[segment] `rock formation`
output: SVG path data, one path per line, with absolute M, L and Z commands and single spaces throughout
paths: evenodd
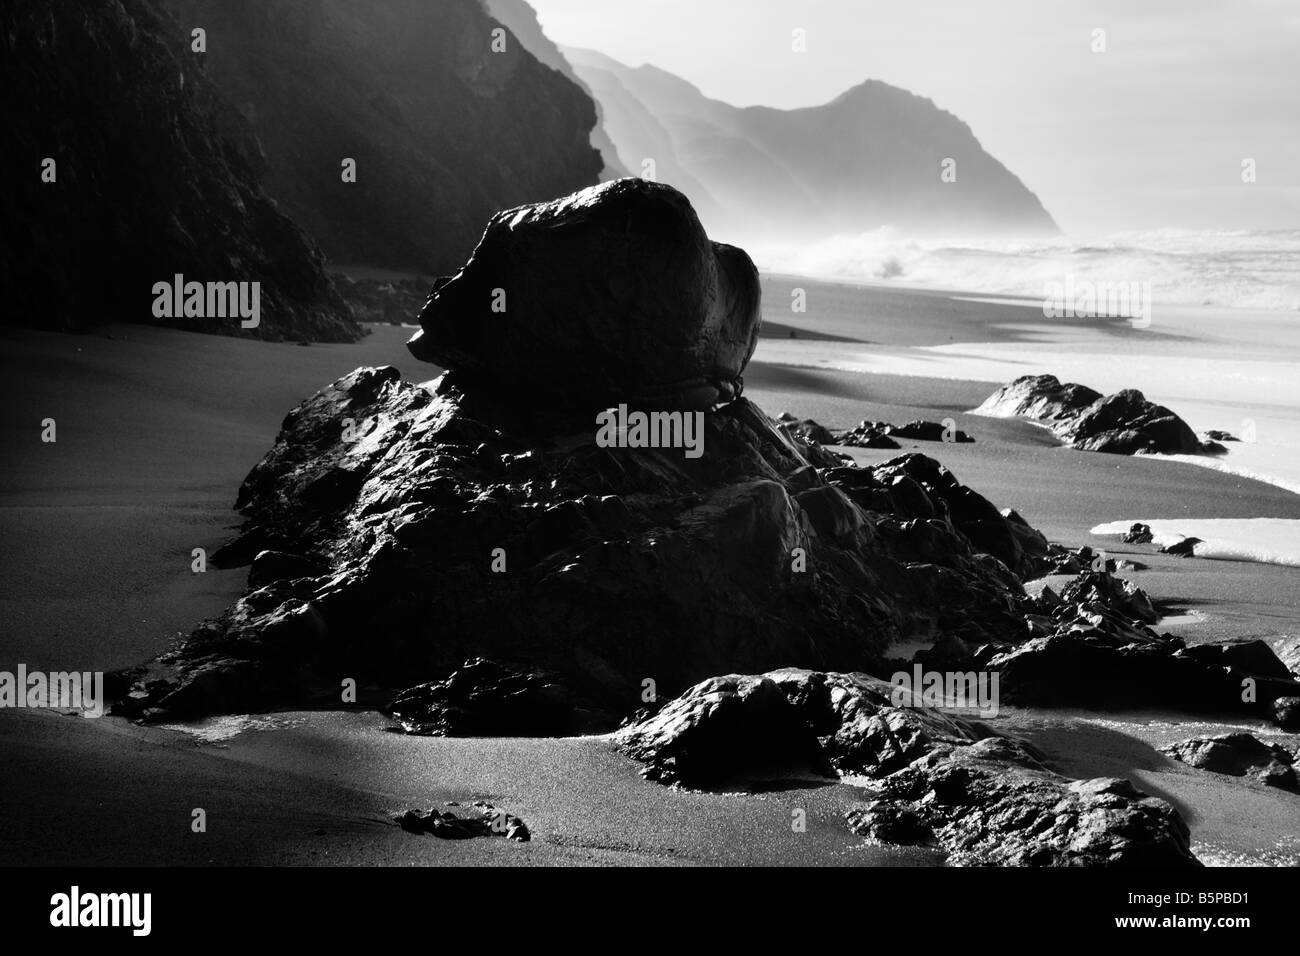
M 590 413 L 623 402 L 675 410 L 707 409 L 741 394 L 741 372 L 756 347 L 760 320 L 758 272 L 743 250 L 709 241 L 685 197 L 669 186 L 628 177 L 551 202 L 506 210 L 492 217 L 469 262 L 449 281 L 437 283 L 420 317 L 422 329 L 409 344 L 415 357 L 456 370 L 462 383 L 514 395 L 517 404 L 544 403 Z
M 437 280 L 411 350 L 450 369 L 426 386 L 402 382 L 396 368 L 357 369 L 290 412 L 274 447 L 246 478 L 236 502 L 246 521 L 241 536 L 212 556 L 222 566 L 251 563 L 249 591 L 219 619 L 205 623 L 135 678 L 124 712 L 155 719 L 334 701 L 344 678 L 382 694 L 410 730 L 429 733 L 493 733 L 533 722 L 535 733 L 566 733 L 566 722 L 607 727 L 640 706 L 646 680 L 668 695 L 715 674 L 795 665 L 842 671 L 891 672 L 900 664 L 1004 669 L 1004 694 L 1028 701 L 1086 701 L 1115 692 L 1145 701 L 1155 692 L 1188 709 L 1242 710 L 1241 678 L 1259 679 L 1255 711 L 1300 691 L 1272 652 L 1221 659 L 1150 630 L 1159 613 L 1142 591 L 1102 571 L 1083 573 L 1061 592 L 1030 597 L 1020 583 L 1079 559 L 1048 541 L 1014 511 L 998 509 L 931 458 L 913 453 L 864 469 L 792 436 L 738 393 L 759 320 L 757 276 L 743 251 L 709 243 L 680 194 L 665 186 L 628 179 L 495 217 L 473 258 L 455 278 Z M 651 448 L 599 442 L 593 411 L 618 398 L 700 420 L 700 456 L 667 442 Z M 489 312 L 495 282 L 515 291 L 505 314 Z M 518 708 L 484 708 L 485 696 L 519 690 Z M 562 695 L 575 703 L 574 715 L 555 706 Z
M 1152 453 L 1175 454 L 1198 454 L 1213 451 L 1202 444 L 1190 427 L 1170 409 L 1147 401 L 1140 391 L 1128 389 L 1106 396 L 1084 386 L 1073 383 L 1063 384 L 1053 375 L 1026 375 L 1008 383 L 988 398 L 974 413 L 996 417 L 1022 416 L 1046 425 L 1065 443 L 1077 449 L 1118 454 Z
M 868 802 L 850 812 L 847 821 L 853 831 L 883 842 L 937 847 L 953 865 L 1199 865 L 1189 850 L 1189 829 L 1169 803 L 1142 794 L 1126 781 L 1106 778 L 1074 782 L 1051 771 L 1032 747 L 971 722 L 920 706 L 890 684 L 862 675 L 786 669 L 756 676 L 729 675 L 704 681 L 615 736 L 624 752 L 644 763 L 648 778 L 689 786 L 735 786 L 738 781 L 815 772 L 868 776 Z
M 146 322 L 211 333 L 294 340 L 353 341 L 362 333 L 325 272 L 317 246 L 261 191 L 267 163 L 244 118 L 227 103 L 204 74 L 202 55 L 190 52 L 190 35 L 148 0 L 110 0 L 83 5 L 15 0 L 0 13 L 0 54 L 5 92 L 5 156 L 20 166 L 8 174 L 0 258 L 0 282 L 6 290 L 5 321 L 62 329 L 83 328 L 111 321 Z M 260 282 L 259 325 L 244 329 L 239 316 L 211 314 L 164 318 L 154 314 L 156 282 L 172 283 L 177 274 L 187 282 Z

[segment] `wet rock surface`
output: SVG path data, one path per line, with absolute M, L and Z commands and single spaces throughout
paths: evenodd
M 493 661 L 477 658 L 466 662 L 441 681 L 427 683 L 402 691 L 385 709 L 407 733 L 432 736 L 559 736 L 577 733 L 600 724 L 599 719 L 582 711 L 572 692 L 556 675 L 522 666 L 512 667 Z
M 1043 706 L 1085 706 L 1099 708 L 1170 707 L 1192 714 L 1247 714 L 1277 721 L 1272 705 L 1278 698 L 1300 693 L 1300 685 L 1264 641 L 1240 641 L 1189 646 L 1180 638 L 1153 630 L 1162 613 L 1141 588 L 1108 573 L 1088 571 L 1069 582 L 1059 595 L 1045 587 L 1036 601 L 1036 612 L 1025 617 L 1032 637 L 1013 647 L 982 646 L 973 656 L 978 665 L 1000 673 L 1002 699 L 1017 704 Z
M 1296 756 L 1281 746 L 1267 744 L 1249 733 L 1239 732 L 1209 737 L 1198 737 L 1162 748 L 1162 751 L 1174 759 L 1200 769 L 1228 775 L 1249 777 L 1264 785 L 1300 793 L 1300 782 L 1293 768 Z
M 965 432 L 943 423 L 923 420 L 917 420 L 898 427 L 888 422 L 863 420 L 856 428 L 833 434 L 833 443 L 844 446 L 875 448 L 899 448 L 898 439 L 952 443 L 970 443 L 975 440 Z
M 814 772 L 865 776 L 869 800 L 846 816 L 852 831 L 883 842 L 936 847 L 953 865 L 1198 865 L 1189 850 L 1189 830 L 1169 804 L 1140 793 L 1127 781 L 1106 778 L 1074 782 L 1051 771 L 1029 744 L 994 734 L 978 723 L 915 704 L 914 696 L 868 676 L 787 669 L 760 675 L 730 675 L 705 681 L 615 736 L 624 752 L 644 763 L 647 778 L 687 786 L 734 786 L 738 780 Z
M 704 414 L 704 455 L 691 461 L 678 449 L 600 448 L 591 431 L 545 439 L 510 423 L 498 404 L 457 389 L 450 372 L 429 389 L 401 382 L 395 369 L 360 369 L 314 396 L 289 415 L 275 447 L 247 477 L 237 501 L 247 521 L 231 555 L 279 552 L 279 567 L 326 568 L 289 577 L 253 574 L 252 589 L 217 620 L 204 624 L 162 657 L 123 708 L 138 716 L 184 716 L 330 701 L 343 677 L 398 689 L 443 677 L 472 656 L 525 661 L 561 675 L 574 694 L 620 714 L 634 710 L 647 677 L 668 693 L 739 664 L 757 671 L 791 662 L 845 669 L 877 669 L 908 641 L 956 640 L 963 649 L 1022 635 L 1029 601 L 1015 573 L 1035 567 L 1047 543 L 1031 527 L 1008 518 L 932 459 L 911 454 L 871 469 L 851 468 L 791 439 L 746 399 Z
M 1128 389 L 1106 396 L 1076 383 L 1062 383 L 1053 375 L 1029 375 L 1015 379 L 990 396 L 974 413 L 999 417 L 1022 416 L 1046 425 L 1066 444 L 1081 450 L 1130 455 L 1139 452 L 1173 454 L 1200 454 L 1208 451 L 1185 421 L 1166 407 L 1147 401 L 1140 391 Z

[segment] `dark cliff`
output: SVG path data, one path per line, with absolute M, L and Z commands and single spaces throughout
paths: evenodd
M 513 34 L 505 33 L 503 51 L 494 52 L 494 30 L 503 29 L 475 0 L 167 0 L 187 29 L 200 26 L 208 31 L 205 71 L 254 126 L 269 159 L 266 189 L 296 221 L 312 232 L 330 257 L 340 262 L 440 272 L 460 264 L 477 241 L 484 221 L 500 209 L 573 191 L 596 182 L 603 163 L 589 141 L 597 120 L 594 102 L 578 85 L 538 61 Z M 340 167 L 345 157 L 356 160 L 356 182 L 344 183 Z
M 17 0 L 0 12 L 0 82 L 7 174 L 0 279 L 6 294 L 6 322 L 61 329 L 81 328 L 109 321 L 152 322 L 201 331 L 276 339 L 355 340 L 361 332 L 326 274 L 318 248 L 260 189 L 265 161 L 243 118 L 229 107 L 204 76 L 186 30 L 147 0 L 99 0 L 88 5 Z M 241 330 L 239 317 L 158 318 L 154 314 L 153 284 L 171 281 L 178 272 L 191 282 L 260 282 L 260 325 Z M 52 182 L 43 163 L 53 159 Z

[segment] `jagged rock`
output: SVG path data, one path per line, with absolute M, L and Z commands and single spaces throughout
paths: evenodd
M 645 407 L 697 410 L 736 398 L 743 387 L 741 373 L 756 346 L 760 321 L 758 272 L 743 249 L 709 241 L 686 197 L 668 185 L 629 177 L 596 186 L 558 200 L 507 210 L 493 216 L 469 262 L 452 279 L 436 284 L 408 347 L 417 358 L 459 371 L 462 382 L 524 401 L 595 411 L 624 402 Z
M 854 429 L 838 433 L 832 435 L 833 443 L 844 446 L 884 449 L 897 449 L 901 447 L 898 442 L 886 435 L 886 430 L 891 427 L 886 423 L 864 421 Z
M 778 422 L 786 432 L 804 443 L 829 444 L 834 443 L 834 436 L 832 432 L 812 419 L 800 419 L 790 413 L 784 412 L 778 418 Z
M 1195 555 L 1195 548 L 1197 544 L 1203 543 L 1202 539 L 1192 536 L 1188 536 L 1172 544 L 1159 548 L 1161 553 L 1182 557 L 1190 557 Z
M 316 242 L 281 212 L 262 189 L 268 163 L 246 119 L 209 81 L 202 57 L 191 53 L 189 31 L 148 0 L 108 0 L 87 4 L 20 2 L 6 4 L 0 23 L 0 62 L 4 63 L 6 153 L 21 158 L 21 173 L 6 174 L 5 214 L 0 221 L 0 286 L 6 290 L 3 324 L 19 323 L 59 329 L 81 329 L 109 322 L 144 322 L 209 333 L 292 341 L 354 342 L 363 334 L 325 271 Z M 202 316 L 154 314 L 155 283 L 171 283 L 178 273 L 186 283 L 250 283 L 258 285 L 258 326 L 245 328 L 242 317 L 205 301 Z M 42 156 L 55 160 L 55 182 L 42 181 Z
M 389 369 L 358 369 L 289 414 L 275 447 L 248 476 L 237 499 L 246 521 L 239 548 L 317 555 L 329 568 L 316 577 L 274 581 L 243 596 L 217 621 L 199 628 L 161 659 L 149 686 L 121 706 L 125 713 L 156 718 L 309 703 L 334 699 L 342 676 L 395 691 L 444 676 L 471 656 L 521 660 L 561 675 L 575 695 L 620 715 L 636 707 L 647 675 L 668 693 L 733 665 L 756 671 L 790 662 L 852 670 L 877 666 L 899 647 L 953 637 L 973 647 L 1021 635 L 1028 599 L 1012 569 L 1033 563 L 999 511 L 925 456 L 910 455 L 871 469 L 848 468 L 789 437 L 744 398 L 704 414 L 703 457 L 687 460 L 680 449 L 600 448 L 591 432 L 545 438 L 512 420 L 515 409 L 456 387 L 450 372 L 429 388 L 404 383 Z
M 1241 440 L 1227 431 L 1219 430 L 1209 430 L 1203 433 L 1204 437 L 1210 441 L 1223 442 L 1238 442 Z
M 1274 700 L 1300 691 L 1272 650 L 1262 641 L 1186 646 L 1181 638 L 1158 634 L 1147 625 L 1158 620 L 1160 612 L 1141 589 L 1103 572 L 1086 572 L 1066 586 L 1059 597 L 1048 588 L 1038 597 L 1039 614 L 1028 618 L 1034 637 L 1012 648 L 984 647 L 975 655 L 976 665 L 1000 672 L 1001 694 L 1006 700 L 1025 705 L 1111 707 L 1170 706 L 1193 713 L 1243 713 L 1269 717 Z M 1243 700 L 1246 680 L 1254 690 L 1252 699 Z
M 757 275 L 744 252 L 708 242 L 685 199 L 668 186 L 625 180 L 495 217 L 467 267 L 436 286 L 412 349 L 452 366 L 440 379 L 422 386 L 402 382 L 394 368 L 358 368 L 288 414 L 275 446 L 249 474 L 236 499 L 246 523 L 224 557 L 233 564 L 265 550 L 312 556 L 327 565 L 319 575 L 272 579 L 159 657 L 118 712 L 154 719 L 334 700 L 341 677 L 393 691 L 445 676 L 464 660 L 479 656 L 516 661 L 557 676 L 577 698 L 617 716 L 636 708 L 647 676 L 669 693 L 731 667 L 757 671 L 790 663 L 863 670 L 929 645 L 950 656 L 1022 634 L 1027 598 L 1016 572 L 1036 565 L 1043 538 L 998 510 L 925 455 L 910 455 L 862 470 L 782 429 L 736 392 L 758 329 Z M 624 447 L 602 442 L 591 409 L 620 394 L 698 409 L 697 457 L 680 447 Z M 489 311 L 497 282 L 512 290 L 505 314 Z M 454 688 L 422 689 L 440 707 Z
M 949 863 L 961 865 L 1197 865 L 1189 850 L 1189 831 L 1170 805 L 1137 792 L 1126 780 L 1071 781 L 1047 769 L 1036 751 L 1022 742 L 992 734 L 986 727 L 915 703 L 915 696 L 869 676 L 786 669 L 756 676 L 729 675 L 702 682 L 640 722 L 615 735 L 622 751 L 644 763 L 647 778 L 689 786 L 734 785 L 737 779 L 759 780 L 774 773 L 838 772 L 872 777 L 871 802 L 847 815 L 853 831 L 886 842 L 933 845 L 945 852 Z
M 1128 389 L 1106 396 L 1074 383 L 1063 384 L 1053 375 L 1029 375 L 1015 379 L 990 396 L 974 413 L 998 417 L 1023 416 L 1047 425 L 1065 443 L 1076 449 L 1119 454 L 1134 454 L 1140 452 L 1198 454 L 1205 450 L 1190 427 L 1168 408 L 1149 402 L 1138 390 Z
M 1122 538 L 1123 543 L 1132 544 L 1140 544 L 1151 543 L 1153 539 L 1153 534 L 1151 528 L 1146 524 L 1135 522 L 1131 526 L 1129 530 Z
M 441 681 L 423 684 L 403 691 L 385 708 L 408 734 L 436 736 L 560 736 L 580 732 L 580 717 L 573 693 L 554 675 L 534 669 L 508 667 L 494 661 L 478 658 L 469 661 Z
M 277 581 L 316 577 L 324 573 L 328 569 L 323 563 L 316 559 L 274 550 L 262 550 L 255 555 L 250 569 L 248 583 L 250 588 L 256 589 L 273 583 Z
M 1103 558 L 1104 552 L 1097 552 L 1087 545 L 1073 550 L 1057 545 L 1049 545 L 1046 560 L 1050 563 L 1049 571 L 1053 574 L 1071 574 L 1076 575 L 1090 570 L 1097 571 L 1103 570 L 1113 573 L 1144 570 L 1149 566 L 1142 563 L 1126 559 Z
M 873 839 L 941 847 L 949 865 L 1045 866 L 1192 867 L 1200 865 L 1190 851 L 1190 831 L 1177 810 L 1165 801 L 1140 792 L 1128 780 L 1109 778 L 1070 781 L 1047 769 L 1018 741 L 993 737 L 962 747 L 940 746 L 911 765 L 879 782 L 874 798 L 862 808 L 851 810 L 845 818 L 853 831 Z
M 478 816 L 462 817 L 451 811 L 409 809 L 393 814 L 393 820 L 405 831 L 415 833 L 427 833 L 443 839 L 467 839 L 477 837 L 499 836 L 519 842 L 530 842 L 531 833 L 523 820 L 483 801 L 476 801 L 473 806 L 478 810 Z
M 845 446 L 876 448 L 900 448 L 896 439 L 902 439 L 954 443 L 969 443 L 975 441 L 967 433 L 938 422 L 917 420 L 898 427 L 889 423 L 864 420 L 856 428 L 834 435 L 834 444 Z
M 1174 759 L 1200 769 L 1233 776 L 1246 776 L 1264 785 L 1300 793 L 1300 783 L 1293 768 L 1295 756 L 1283 747 L 1266 744 L 1251 734 L 1242 731 L 1210 737 L 1199 737 L 1161 748 L 1163 752 Z

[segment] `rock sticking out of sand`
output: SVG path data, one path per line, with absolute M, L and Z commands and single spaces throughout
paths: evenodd
M 1293 768 L 1296 756 L 1283 747 L 1266 744 L 1251 734 L 1238 732 L 1209 737 L 1196 737 L 1161 749 L 1174 759 L 1200 769 L 1235 776 L 1249 777 L 1264 785 L 1300 793 L 1300 783 Z
M 519 842 L 530 842 L 531 833 L 523 820 L 483 801 L 478 801 L 473 805 L 478 814 L 471 816 L 461 816 L 450 810 L 442 811 L 432 808 L 426 810 L 408 809 L 393 815 L 394 821 L 404 830 L 414 833 L 427 833 L 443 839 L 463 839 L 498 836 Z
M 861 675 L 787 669 L 754 676 L 730 675 L 705 681 L 616 735 L 622 750 L 645 764 L 647 777 L 688 786 L 733 785 L 737 778 L 813 772 L 857 774 L 872 778 L 870 802 L 849 812 L 846 823 L 855 832 L 884 842 L 937 847 L 953 865 L 1199 865 L 1189 850 L 1190 831 L 1173 806 L 1139 792 L 1128 781 L 1106 778 L 1074 782 L 1051 771 L 1031 746 L 930 708 L 896 704 L 893 685 Z
M 1166 407 L 1147 401 L 1140 391 L 1128 389 L 1107 396 L 1075 383 L 1062 383 L 1053 375 L 1027 375 L 1013 380 L 989 397 L 974 413 L 996 417 L 1025 417 L 1046 425 L 1065 443 L 1076 449 L 1117 454 L 1153 453 L 1174 454 L 1200 454 L 1215 451 L 1200 441 L 1187 423 Z

